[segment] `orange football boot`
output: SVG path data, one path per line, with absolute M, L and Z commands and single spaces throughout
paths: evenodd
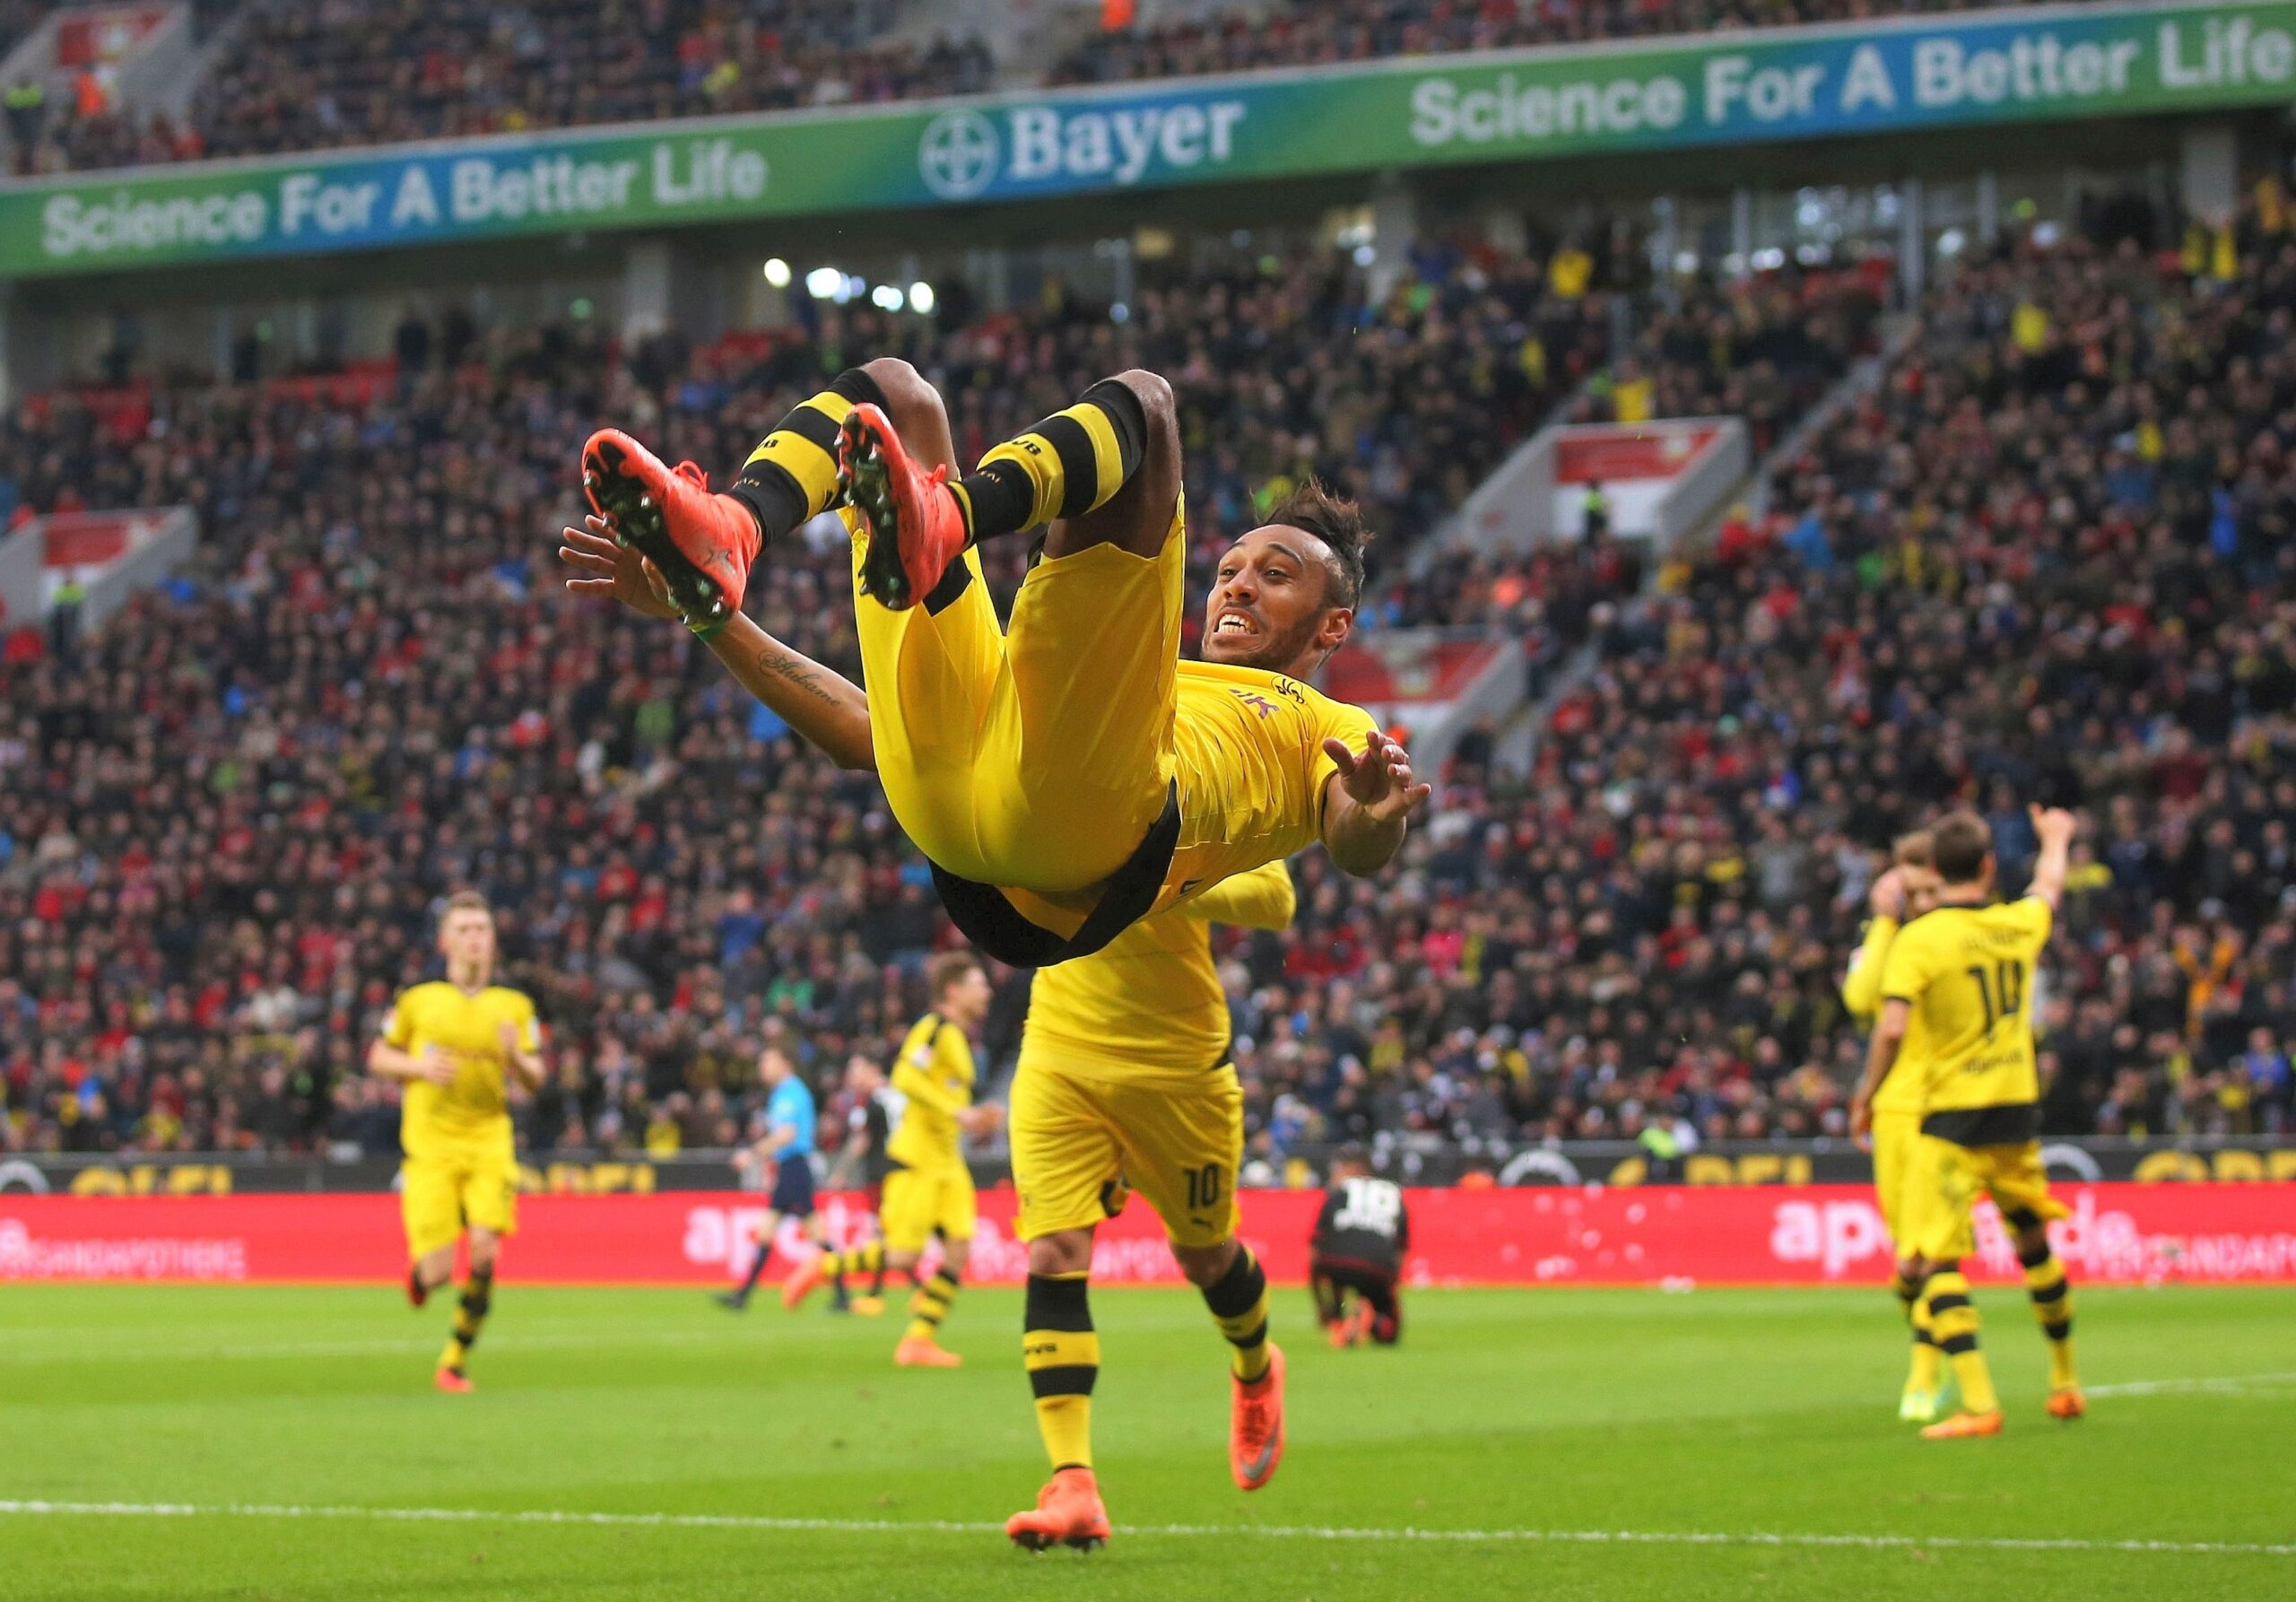
M 2004 1414 L 1997 1408 L 1987 1413 L 1960 1412 L 1944 1420 L 1924 1428 L 1920 1432 L 1923 1439 L 1938 1441 L 1988 1437 L 2001 1434 L 2004 1425 Z
M 2049 1415 L 2060 1421 L 2068 1423 L 2084 1417 L 2086 1410 L 2085 1397 L 2078 1386 L 2053 1390 L 2046 1404 Z
M 583 489 L 594 510 L 607 521 L 618 541 L 639 550 L 660 571 L 671 598 L 697 633 L 714 633 L 740 609 L 752 564 L 761 550 L 761 534 L 749 509 L 729 494 L 709 492 L 707 475 L 691 461 L 669 468 L 637 440 L 621 431 L 609 429 L 593 433 L 582 453 Z
M 468 1394 L 475 1389 L 473 1383 L 463 1372 L 452 1368 L 441 1367 L 436 1371 L 434 1378 L 435 1388 L 440 1391 L 454 1394 Z
M 786 1310 L 796 1310 L 813 1292 L 827 1282 L 828 1276 L 824 1267 L 829 1253 L 817 1252 L 793 1270 L 784 1280 L 781 1286 L 781 1300 Z
M 1039 1493 L 1035 1509 L 1013 1514 L 1005 1526 L 1008 1537 L 1018 1545 L 1038 1553 L 1061 1544 L 1083 1552 L 1104 1546 L 1112 1532 L 1092 1470 L 1082 1467 L 1059 1469 Z
M 1268 1371 L 1258 1380 L 1248 1383 L 1231 1376 L 1231 1420 L 1230 1447 L 1231 1473 L 1238 1486 L 1248 1491 L 1262 1487 L 1273 1477 L 1282 1459 L 1285 1439 L 1283 1412 L 1285 1363 L 1283 1352 L 1270 1342 Z
M 904 1337 L 897 1346 L 893 1360 L 899 1367 L 956 1368 L 962 1365 L 963 1360 L 961 1355 L 944 1349 L 930 1336 L 918 1337 Z
M 839 456 L 841 484 L 851 503 L 867 521 L 870 535 L 858 582 L 863 592 L 891 610 L 906 610 L 933 592 L 952 562 L 960 560 L 969 540 L 963 516 L 944 466 L 926 473 L 908 452 L 882 409 L 865 402 L 846 417 L 840 428 Z

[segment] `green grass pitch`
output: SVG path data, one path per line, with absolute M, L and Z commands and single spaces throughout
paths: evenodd
M 10 1287 L 0 1296 L 0 1593 L 11 1598 L 1669 1598 L 2296 1597 L 2296 1509 L 2286 1446 L 2296 1428 L 2296 1291 L 2082 1292 L 2081 1337 L 2092 1415 L 2068 1428 L 2043 1415 L 2043 1354 L 2021 1295 L 1979 1294 L 2011 1429 L 1997 1441 L 1926 1445 L 1893 1420 L 1901 1346 L 1885 1292 L 1459 1292 L 1415 1293 L 1404 1347 L 1334 1354 L 1313 1336 L 1301 1292 L 1279 1292 L 1279 1330 L 1292 1358 L 1290 1452 L 1274 1484 L 1248 1498 L 1226 1478 L 1224 1349 L 1189 1293 L 1112 1290 L 1094 1299 L 1106 1358 L 1095 1408 L 1100 1467 L 1117 1535 L 1103 1553 L 1025 1555 L 997 1532 L 1044 1476 L 1017 1347 L 1017 1293 L 968 1290 L 948 1326 L 962 1371 L 896 1371 L 888 1362 L 900 1321 L 786 1314 L 771 1304 L 734 1319 L 695 1293 L 529 1290 L 510 1274 L 475 1361 L 476 1395 L 436 1395 L 428 1373 L 449 1313 L 407 1311 L 393 1290 Z

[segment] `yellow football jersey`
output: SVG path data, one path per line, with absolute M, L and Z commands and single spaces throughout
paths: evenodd
M 414 986 L 401 995 L 385 1017 L 379 1033 L 387 1044 L 418 1056 L 433 1044 L 455 1054 L 459 1063 L 455 1082 L 443 1087 L 421 1079 L 407 1081 L 403 1093 L 402 1141 L 408 1156 L 419 1157 L 441 1145 L 498 1138 L 507 1142 L 511 1135 L 505 1093 L 506 1061 L 500 1035 L 502 1025 L 512 1026 L 523 1050 L 538 1051 L 542 1044 L 534 1001 L 520 991 L 492 985 L 474 994 L 441 980 Z
M 1161 911 L 1195 892 L 1263 865 L 1277 863 L 1318 842 L 1323 822 L 1325 785 L 1336 769 L 1322 744 L 1330 736 L 1358 750 L 1378 725 L 1365 710 L 1333 700 L 1286 675 L 1254 669 L 1183 660 L 1178 666 L 1173 757 L 1180 788 L 1181 835 L 1153 911 Z
M 1290 924 L 1296 897 L 1287 866 L 1276 861 L 1221 882 L 1177 908 L 1131 925 L 1097 953 L 1036 971 L 1025 1027 L 1031 1038 L 1057 1046 L 1065 1058 L 1117 1066 L 1125 1063 L 1200 1070 L 1222 1061 L 1230 1049 L 1231 1024 L 1227 1001 L 1211 954 L 1208 925 L 1215 922 L 1275 930 Z
M 2039 1091 L 2031 1015 L 2034 967 L 2051 931 L 2052 910 L 2036 896 L 2009 903 L 1939 906 L 1906 924 L 1893 938 L 1883 973 L 1884 1001 L 1905 1000 L 1912 1008 L 1903 1051 L 1920 1067 L 1925 1132 L 1969 1145 L 2009 1144 L 2031 1138 Z
M 972 1103 L 976 1070 L 970 1045 L 961 1029 L 929 1012 L 913 1026 L 903 1044 L 891 1080 L 891 1089 L 900 1100 L 898 1119 L 885 1149 L 890 1161 L 908 1169 L 937 1171 L 963 1166 L 958 1116 Z

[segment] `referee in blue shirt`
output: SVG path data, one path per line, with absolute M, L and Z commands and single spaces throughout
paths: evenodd
M 817 1116 L 814 1099 L 787 1056 L 777 1048 L 767 1047 L 757 1061 L 761 1081 L 769 1088 L 765 1135 L 754 1146 L 737 1154 L 735 1164 L 746 1171 L 766 1164 L 771 1172 L 770 1211 L 759 1223 L 754 1236 L 755 1249 L 744 1282 L 739 1290 L 720 1293 L 716 1299 L 730 1310 L 743 1310 L 762 1276 L 781 1220 L 793 1217 L 802 1220 L 807 1237 L 818 1246 L 826 1244 L 822 1223 L 816 1209 L 813 1166 Z

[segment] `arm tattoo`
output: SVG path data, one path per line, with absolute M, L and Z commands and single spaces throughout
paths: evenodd
M 822 674 L 818 670 L 799 664 L 797 660 L 770 647 L 759 654 L 755 665 L 761 671 L 783 679 L 826 704 L 836 705 L 836 699 L 823 684 Z

